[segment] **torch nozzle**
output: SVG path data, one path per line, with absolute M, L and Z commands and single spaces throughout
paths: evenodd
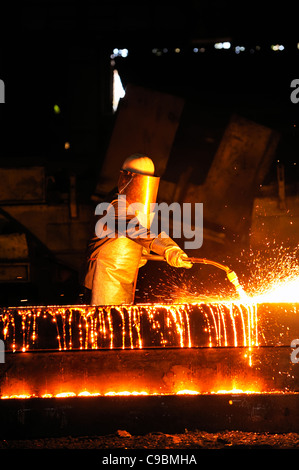
M 241 288 L 238 278 L 235 272 L 231 270 L 227 272 L 227 277 L 230 282 L 234 285 L 237 290 L 240 288 Z
M 233 284 L 241 299 L 245 300 L 249 297 L 247 295 L 239 283 L 239 282 L 238 278 L 235 272 L 231 270 L 227 271 L 227 277 L 229 281 Z

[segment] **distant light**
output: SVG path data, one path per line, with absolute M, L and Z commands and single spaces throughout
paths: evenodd
M 110 55 L 110 58 L 113 59 L 116 57 L 123 57 L 123 58 L 127 57 L 129 52 L 128 49 L 122 49 L 114 48 L 113 50 L 113 54 Z
M 175 48 L 175 53 L 180 53 L 180 48 Z
M 235 49 L 235 53 L 239 54 L 241 52 L 245 51 L 245 47 L 243 46 L 236 46 Z
M 214 44 L 214 48 L 217 49 L 229 49 L 231 47 L 231 43 L 229 41 L 225 41 L 223 42 L 219 42 Z
M 299 49 L 299 41 L 297 44 L 297 49 Z
M 284 46 L 282 45 L 277 44 L 275 45 L 271 45 L 271 49 L 274 51 L 280 51 L 284 50 Z
M 199 49 L 195 47 L 194 49 L 193 47 L 193 52 L 197 53 Z
M 70 147 L 70 143 L 69 142 L 65 142 L 64 147 L 65 149 L 69 149 Z
M 203 47 L 202 46 L 199 50 L 199 52 L 203 53 L 203 51 L 204 53 L 206 49 Z
M 168 48 L 163 48 L 162 50 L 157 48 L 153 48 L 152 51 L 152 53 L 158 56 L 161 56 L 163 52 L 164 53 L 166 53 L 164 54 L 168 53 Z
M 53 108 L 55 113 L 55 114 L 59 114 L 61 112 L 60 108 L 56 103 Z

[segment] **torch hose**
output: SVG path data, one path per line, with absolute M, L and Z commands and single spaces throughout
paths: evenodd
M 218 262 L 214 261 L 205 258 L 187 257 L 189 258 L 184 258 L 184 260 L 189 261 L 194 264 L 195 263 L 206 264 L 213 265 L 227 272 L 232 271 L 229 267 L 222 264 Z M 142 255 L 142 258 L 144 258 L 148 260 L 157 261 L 165 261 L 165 258 L 161 255 Z
M 189 257 L 188 260 L 189 261 L 193 263 L 197 263 L 204 264 L 213 265 L 220 269 L 221 269 L 227 272 L 231 271 L 229 267 L 222 264 L 218 262 L 214 261 L 204 258 L 199 258 Z
M 220 269 L 225 271 L 228 279 L 234 286 L 239 293 L 239 295 L 242 289 L 239 283 L 238 278 L 235 272 L 233 271 L 227 266 L 215 261 L 204 258 L 189 257 L 187 258 L 183 258 L 187 261 L 189 261 L 194 264 L 195 263 L 210 265 L 212 265 Z M 160 255 L 143 255 L 142 257 L 148 260 L 159 261 L 165 261 L 164 257 Z

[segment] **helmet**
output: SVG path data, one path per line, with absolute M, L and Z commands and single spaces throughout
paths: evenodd
M 122 166 L 122 170 L 126 170 L 135 173 L 154 176 L 155 168 L 153 161 L 148 157 L 142 154 L 137 154 L 132 155 L 125 160 Z

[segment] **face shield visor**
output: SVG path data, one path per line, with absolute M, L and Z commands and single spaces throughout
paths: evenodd
M 131 172 L 126 170 L 121 170 L 118 185 L 119 194 L 126 196 L 127 204 L 132 206 L 133 211 L 139 222 L 143 227 L 150 228 L 155 213 L 151 211 L 151 205 L 156 203 L 160 179 L 160 177 Z

